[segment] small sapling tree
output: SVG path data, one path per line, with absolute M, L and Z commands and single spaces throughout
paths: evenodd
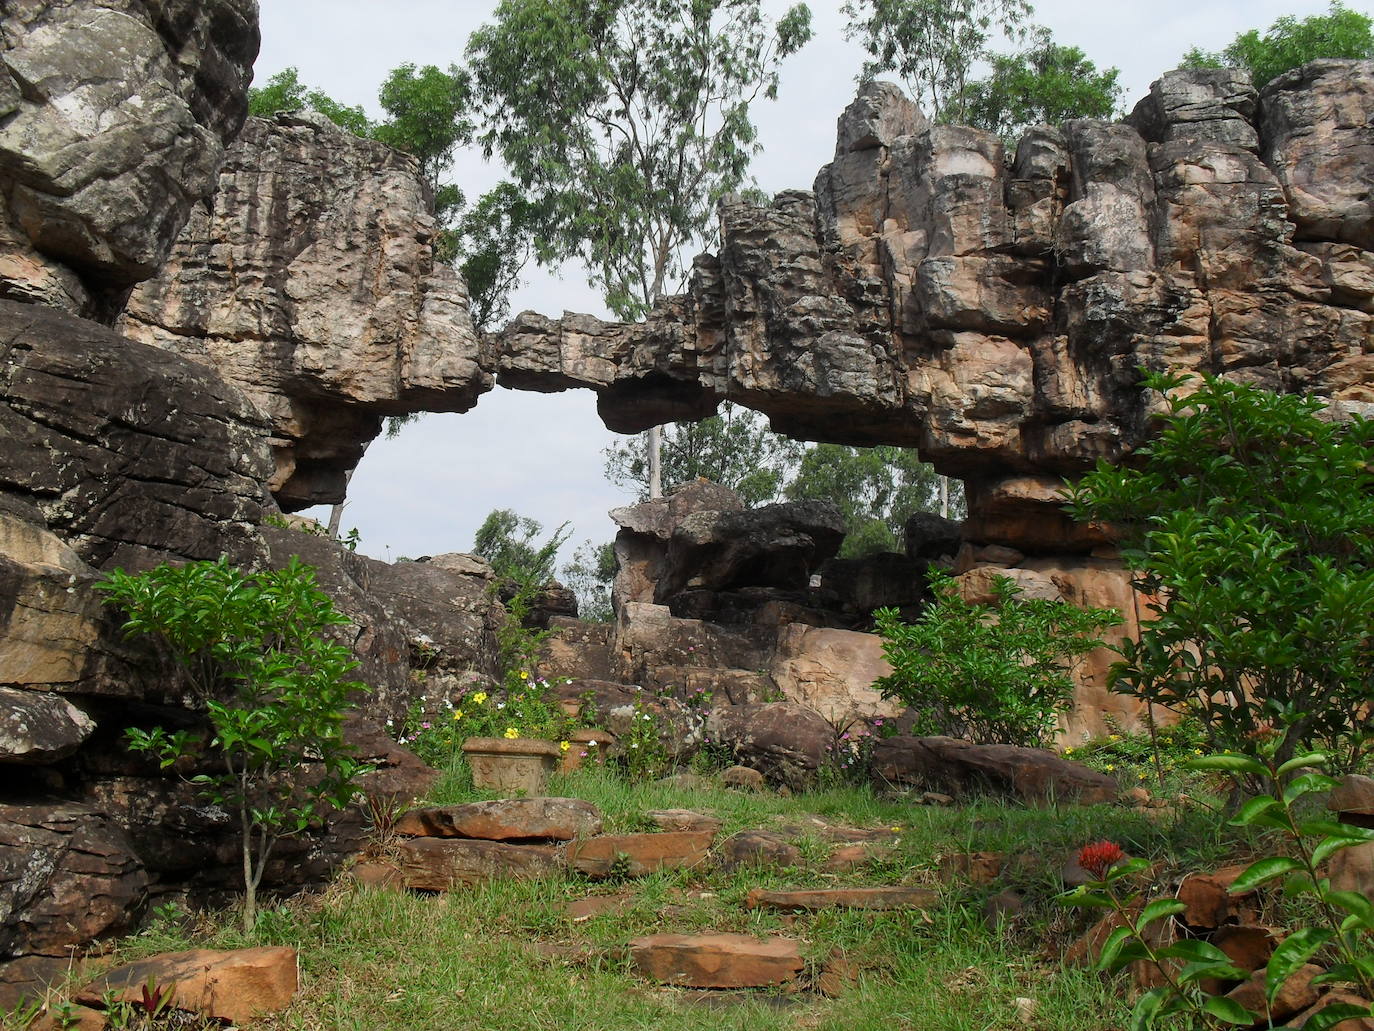
M 160 566 L 138 575 L 115 570 L 100 583 L 108 603 L 126 613 L 125 632 L 159 637 L 186 676 L 193 694 L 206 708 L 210 730 L 209 748 L 219 769 L 192 777 L 206 799 L 237 814 L 242 840 L 242 865 L 245 895 L 242 919 L 245 932 L 255 925 L 257 892 L 268 860 L 278 840 L 302 832 L 322 811 L 347 805 L 361 769 L 343 739 L 343 722 L 352 693 L 366 689 L 346 676 L 356 667 L 348 647 L 328 637 L 328 629 L 348 622 L 317 587 L 313 570 L 293 557 L 284 569 L 246 573 L 222 559 Z M 155 756 L 164 769 L 204 750 L 203 736 L 184 730 L 170 732 L 161 726 L 126 730 L 129 748 Z
M 922 733 L 947 734 L 979 743 L 1043 746 L 1049 741 L 1060 713 L 1072 707 L 1074 662 L 1103 643 L 1094 636 L 1120 621 L 1114 609 L 1082 609 L 1060 601 L 1019 598 L 1020 588 L 1009 578 L 997 576 L 991 603 L 966 601 L 952 577 L 935 569 L 929 576 L 935 599 L 915 623 L 904 623 L 895 609 L 877 609 L 875 619 L 892 672 L 874 684 L 887 697 L 899 699 L 917 712 L 916 728 Z

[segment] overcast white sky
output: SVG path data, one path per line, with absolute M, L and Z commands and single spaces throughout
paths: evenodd
M 381 559 L 469 550 L 477 526 L 493 507 L 513 508 L 550 528 L 570 520 L 575 542 L 613 537 L 614 526 L 604 513 L 629 499 L 604 481 L 602 451 L 614 438 L 598 421 L 591 391 L 528 395 L 498 388 L 465 415 L 427 415 L 394 440 L 378 439 L 355 473 L 343 526 L 359 528 L 363 551 Z M 468 36 L 497 6 L 483 0 L 260 0 L 263 39 L 254 77 L 259 84 L 288 65 L 298 67 L 302 81 L 347 104 L 360 104 L 377 118 L 376 90 L 391 69 L 402 63 L 446 65 L 461 61 Z M 1035 19 L 1050 28 L 1058 42 L 1081 46 L 1099 67 L 1118 66 L 1127 110 L 1193 45 L 1219 50 L 1240 31 L 1266 27 L 1283 14 L 1302 16 L 1326 11 L 1326 0 L 1039 0 Z M 754 112 L 763 148 L 752 169 L 765 191 L 810 187 L 816 172 L 833 154 L 835 120 L 852 97 L 863 51 L 844 40 L 839 0 L 811 2 L 816 37 L 784 65 L 778 101 L 759 105 Z M 578 269 L 566 268 L 560 277 L 535 270 L 514 300 L 513 310 L 531 309 L 552 315 L 568 309 L 605 315 L 599 296 L 587 288 Z M 475 152 L 459 156 L 454 178 L 472 199 L 501 176 Z M 775 16 L 791 5 L 785 0 L 763 0 Z

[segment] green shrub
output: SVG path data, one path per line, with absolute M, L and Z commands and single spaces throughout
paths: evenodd
M 973 604 L 963 599 L 955 581 L 942 571 L 931 571 L 930 580 L 935 599 L 915 623 L 904 623 L 895 609 L 878 609 L 875 619 L 892 672 L 874 684 L 887 697 L 896 698 L 915 710 L 918 733 L 945 734 L 977 742 L 1043 746 L 1053 733 L 1059 714 L 1071 707 L 1073 694 L 1072 666 L 1080 657 L 1102 644 L 1094 635 L 1120 621 L 1113 610 L 1081 609 L 1063 602 L 1017 598 L 1020 588 L 1007 577 L 996 577 L 993 604 Z
M 1072 491 L 1070 509 L 1078 518 L 1110 521 L 1123 534 L 1123 554 L 1129 567 L 1144 571 L 1135 583 L 1153 617 L 1142 623 L 1140 641 L 1124 641 L 1110 679 L 1115 689 L 1202 720 L 1214 748 L 1244 750 L 1258 737 L 1276 735 L 1279 762 L 1318 745 L 1339 751 L 1342 766 L 1355 765 L 1368 741 L 1366 710 L 1374 695 L 1369 649 L 1374 641 L 1374 424 L 1358 419 L 1338 423 L 1322 416 L 1323 403 L 1308 397 L 1277 394 L 1207 376 L 1186 396 L 1176 392 L 1190 377 L 1148 376 L 1146 386 L 1165 393 L 1169 411 L 1159 438 L 1138 450 L 1131 466 L 1101 464 Z
M 99 584 L 109 604 L 126 612 L 125 632 L 159 637 L 187 676 L 193 694 L 206 707 L 212 735 L 209 744 L 223 771 L 193 777 L 207 801 L 228 807 L 239 818 L 245 895 L 243 921 L 246 931 L 255 923 L 257 890 L 273 847 L 280 839 L 301 832 L 327 807 L 341 808 L 350 801 L 360 768 L 342 737 L 349 696 L 365 687 L 345 676 L 357 666 L 348 647 L 326 636 L 329 628 L 347 623 L 316 585 L 313 570 L 293 557 L 285 569 L 246 574 L 223 559 L 176 565 L 164 564 L 139 575 L 114 570 Z M 185 729 L 170 733 L 160 726 L 126 730 L 129 748 L 156 756 L 164 769 L 200 752 L 204 743 Z

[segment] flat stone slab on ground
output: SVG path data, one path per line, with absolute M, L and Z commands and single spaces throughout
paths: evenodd
M 647 818 L 663 831 L 718 832 L 722 825 L 722 821 L 715 817 L 688 810 L 674 809 L 670 810 L 656 810 L 646 813 Z
M 694 936 L 690 935 L 660 934 L 634 939 L 629 944 L 631 961 L 642 976 L 664 983 L 701 988 L 739 988 L 776 986 L 792 981 L 803 968 L 799 940 L 779 937 L 762 940 L 746 935 L 727 934 Z
M 550 846 L 520 845 L 469 839 L 414 838 L 399 842 L 396 859 L 404 886 L 412 890 L 445 891 L 455 886 L 472 884 L 495 879 L 531 879 L 552 876 L 564 870 L 561 850 Z
M 761 908 L 814 911 L 832 908 L 841 908 L 875 910 L 893 910 L 930 907 L 938 901 L 938 894 L 930 889 L 902 887 L 872 887 L 862 888 L 777 891 L 759 888 L 751 889 L 745 898 L 748 908 Z
M 173 987 L 172 1006 L 237 1024 L 287 1008 L 298 987 L 297 950 L 286 947 L 268 947 L 227 951 L 199 949 L 156 956 L 115 968 L 90 983 L 76 996 L 79 1003 L 95 1006 L 104 1005 L 105 998 L 134 1003 L 141 1001 L 143 988 L 149 983 Z
M 395 826 L 398 834 L 413 837 L 459 838 L 499 841 L 544 840 L 566 841 L 599 834 L 603 827 L 602 815 L 595 805 L 578 799 L 551 797 L 505 799 L 411 810 L 402 815 Z
M 705 861 L 714 836 L 711 831 L 697 832 L 666 832 L 604 836 L 571 842 L 567 847 L 567 861 L 572 868 L 590 877 L 606 877 L 616 872 L 629 876 L 641 876 L 663 869 L 693 868 Z

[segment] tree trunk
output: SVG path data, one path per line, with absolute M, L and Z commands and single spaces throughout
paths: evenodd
M 331 539 L 338 541 L 342 512 L 347 503 L 347 492 L 353 474 L 357 466 L 347 470 L 345 474 L 345 500 L 332 506 L 328 527 L 328 534 Z
M 662 497 L 661 453 L 662 443 L 662 430 L 660 426 L 653 426 L 648 431 L 648 438 L 647 442 L 649 463 L 649 499 L 656 499 Z
M 251 828 L 245 823 L 243 830 L 242 858 L 245 892 L 242 916 L 242 928 L 245 934 L 251 933 L 256 923 L 256 884 L 253 876 Z

